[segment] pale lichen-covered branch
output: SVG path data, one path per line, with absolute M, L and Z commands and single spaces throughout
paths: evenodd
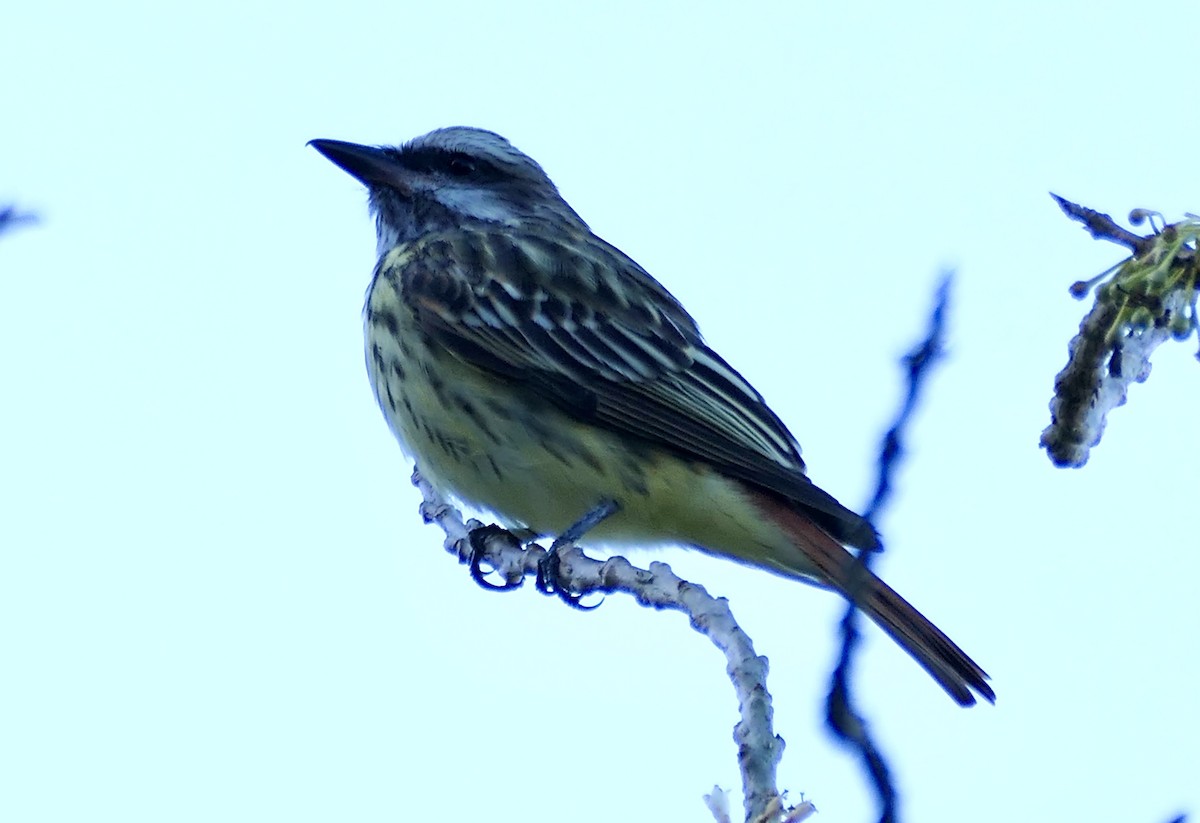
M 1200 235 L 1200 218 L 1191 217 L 1142 237 L 1118 226 L 1107 216 L 1056 197 L 1063 210 L 1084 224 L 1094 236 L 1131 247 L 1133 255 L 1090 281 L 1073 283 L 1070 293 L 1081 299 L 1094 289 L 1096 302 L 1081 323 L 1079 333 L 1069 343 L 1069 362 L 1055 379 L 1055 393 L 1050 405 L 1052 423 L 1042 432 L 1041 443 L 1056 465 L 1070 467 L 1085 465 L 1091 449 L 1101 441 L 1108 412 L 1125 403 L 1130 384 L 1148 379 L 1151 353 L 1168 339 L 1184 340 L 1197 331 L 1197 290 L 1200 267 L 1196 246 Z M 1136 223 L 1153 213 L 1135 211 L 1130 219 Z
M 687 613 L 693 628 L 705 635 L 723 652 L 739 704 L 740 720 L 733 728 L 742 780 L 746 821 L 777 821 L 802 819 L 791 815 L 794 809 L 784 805 L 776 784 L 776 772 L 785 744 L 772 730 L 772 700 L 766 686 L 767 659 L 756 654 L 751 640 L 737 624 L 725 598 L 710 596 L 703 587 L 678 578 L 667 564 L 654 562 L 646 569 L 636 568 L 621 556 L 603 562 L 588 557 L 577 547 L 569 544 L 558 548 L 558 585 L 576 595 L 627 593 L 643 605 Z M 484 525 L 476 521 L 465 522 L 458 510 L 446 501 L 422 476 L 417 468 L 412 479 L 423 495 L 421 512 L 426 521 L 439 524 L 446 536 L 443 546 L 474 570 L 485 569 L 505 582 L 496 588 L 517 588 L 526 577 L 537 576 L 547 550 L 535 544 L 523 545 L 512 533 L 498 529 L 475 531 Z M 810 809 L 811 803 L 803 803 L 795 809 Z

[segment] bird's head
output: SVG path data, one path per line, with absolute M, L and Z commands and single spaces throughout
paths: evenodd
M 368 187 L 372 212 L 376 218 L 379 254 L 428 233 L 463 226 L 497 225 L 515 227 L 539 224 L 559 229 L 588 231 L 586 225 L 566 202 L 541 167 L 501 136 L 486 130 L 467 127 L 450 127 L 433 131 L 397 147 L 376 147 L 325 139 L 312 140 L 309 144 Z

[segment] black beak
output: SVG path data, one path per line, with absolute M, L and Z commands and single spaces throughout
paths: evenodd
M 328 159 L 369 187 L 383 184 L 403 189 L 407 171 L 387 149 L 328 139 L 314 139 L 308 143 Z

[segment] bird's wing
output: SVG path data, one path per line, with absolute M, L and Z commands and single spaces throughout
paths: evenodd
M 404 272 L 400 287 L 426 334 L 463 360 L 523 387 L 580 420 L 714 466 L 733 477 L 771 491 L 803 507 L 836 538 L 871 549 L 876 544 L 873 528 L 807 479 L 796 440 L 750 384 L 702 341 L 697 325 L 671 294 L 625 254 L 591 235 L 567 241 L 532 232 L 460 230 L 427 236 L 393 251 L 381 261 L 379 272 Z

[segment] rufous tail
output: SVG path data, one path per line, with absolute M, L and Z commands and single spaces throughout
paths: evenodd
M 759 495 L 755 501 L 765 515 L 782 527 L 792 538 L 797 548 L 829 585 L 848 597 L 853 597 L 860 609 L 886 632 L 922 666 L 961 706 L 976 704 L 976 693 L 993 703 L 996 695 L 988 682 L 987 673 L 945 634 L 877 576 L 856 564 L 854 556 L 815 522 L 783 501 Z

